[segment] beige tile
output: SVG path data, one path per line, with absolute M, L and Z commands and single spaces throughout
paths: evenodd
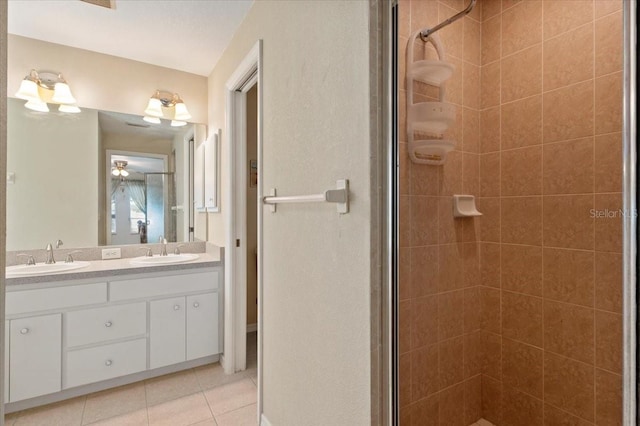
M 501 238 L 503 243 L 507 243 L 531 245 L 541 245 L 542 241 L 542 197 L 515 197 L 503 198 L 501 200 Z
M 500 150 L 500 107 L 498 106 L 492 108 L 486 109 L 480 112 L 480 152 L 483 153 L 495 152 Z
M 594 361 L 594 310 L 569 304 L 545 300 L 544 311 L 544 347 L 546 351 L 550 351 L 561 355 L 593 365 Z
M 180 397 L 190 395 L 200 391 L 201 389 L 196 376 L 193 370 L 186 370 L 184 371 L 162 376 L 145 381 L 147 404 L 151 406 L 167 401 L 173 400 Z
M 542 195 L 542 145 L 535 146 L 506 151 L 502 151 L 500 160 L 501 168 L 501 196 L 517 196 Z
M 463 105 L 468 108 L 478 109 L 480 106 L 480 67 L 469 62 L 465 62 L 463 66 Z
M 497 425 L 501 424 L 502 414 L 502 387 L 500 382 L 484 375 L 482 377 L 482 407 L 483 419 Z
M 15 420 L 14 425 L 27 426 L 43 426 L 62 425 L 66 426 L 81 425 L 82 419 L 82 415 L 85 403 L 86 397 L 83 396 L 69 400 L 34 408 L 21 412 L 19 417 Z
M 510 291 L 527 294 L 535 296 L 542 296 L 542 247 L 530 246 L 503 244 L 501 254 L 501 278 L 502 288 Z
M 502 380 L 502 359 L 501 355 L 502 351 L 502 340 L 501 335 L 482 331 L 481 334 L 481 359 L 480 357 L 481 371 L 482 375 L 498 380 Z
M 501 137 L 502 149 L 511 149 L 534 145 L 538 145 L 542 143 L 542 94 L 530 97 L 506 104 L 502 104 L 501 117 Z
M 443 292 L 445 291 L 458 290 L 464 288 L 464 280 L 463 259 L 462 255 L 463 251 L 463 244 L 444 244 L 439 246 L 439 290 Z
M 451 63 L 454 66 L 456 70 L 446 84 L 446 101 L 458 105 L 463 105 L 463 63 L 460 59 L 447 55 L 447 61 Z
M 440 395 L 439 406 L 439 424 L 442 426 L 466 426 L 464 423 L 464 386 L 463 382 L 442 391 Z
M 467 153 L 479 153 L 480 143 L 480 114 L 476 109 L 464 108 L 463 111 L 463 150 Z
M 592 307 L 594 306 L 594 280 L 595 276 L 594 259 L 594 253 L 589 251 L 544 248 L 544 297 L 552 300 Z
M 464 44 L 463 48 L 464 54 L 464 60 L 476 65 L 481 65 L 481 24 L 477 21 L 465 16 L 464 21 Z
M 500 153 L 492 153 L 488 154 L 484 154 L 480 155 L 480 197 L 493 197 L 500 196 Z
M 439 295 L 431 295 L 433 296 L 421 297 L 412 299 L 411 304 L 411 348 L 415 349 L 423 346 L 437 343 L 438 339 L 439 307 L 438 305 Z
M 244 373 L 226 374 L 218 361 L 217 363 L 209 364 L 204 366 L 198 367 L 193 370 L 196 376 L 198 382 L 202 390 L 204 390 L 232 382 L 244 379 L 246 376 Z
M 412 248 L 410 253 L 411 289 L 410 294 L 412 298 L 416 298 L 434 294 L 438 292 L 438 246 L 429 246 Z
M 485 0 L 479 4 L 482 8 L 482 16 L 483 22 L 501 13 L 501 0 Z
M 405 426 L 409 425 L 410 426 L 412 423 L 412 411 L 414 408 L 416 404 L 415 404 L 405 407 L 400 407 L 399 414 L 399 421 L 400 425 Z M 436 411 L 436 415 L 435 417 L 437 420 L 437 411 Z M 435 410 L 436 410 L 438 409 L 436 404 L 436 406 Z M 437 402 L 437 396 L 435 399 Z M 437 426 L 437 421 L 436 424 Z
M 543 1 L 543 28 L 545 40 L 590 22 L 593 20 L 593 0 L 564 0 L 562 1 Z
M 622 236 L 623 206 L 621 194 L 595 194 L 595 247 L 596 251 L 622 252 Z
M 457 220 L 453 215 L 453 197 L 447 196 L 438 198 L 438 233 L 437 240 L 439 244 L 452 244 L 458 242 L 462 242 L 463 238 L 463 223 L 461 220 Z
M 399 356 L 399 382 L 398 386 L 399 388 L 398 392 L 399 404 L 400 407 L 405 407 L 411 404 L 411 399 L 411 353 L 404 353 Z
M 596 368 L 596 423 L 599 425 L 613 426 L 623 424 L 622 419 L 622 377 Z
M 443 389 L 461 382 L 464 380 L 464 344 L 463 346 L 464 339 L 461 335 L 460 336 L 444 341 L 439 344 L 439 379 L 440 389 Z
M 622 332 L 622 316 L 618 314 L 599 311 L 596 311 L 596 366 L 618 374 L 622 374 L 623 343 Z
M 544 196 L 543 221 L 544 245 L 548 247 L 568 248 L 593 250 L 594 244 L 594 225 L 593 212 L 594 204 L 592 195 L 568 195 L 564 196 Z
M 207 420 L 200 422 L 190 426 L 218 426 L 218 423 L 213 419 L 209 419 L 211 420 Z
M 398 261 L 398 278 L 399 296 L 399 300 L 406 300 L 411 297 L 412 289 L 411 264 L 411 248 L 403 247 L 399 248 Z
M 495 61 L 495 62 L 482 66 L 481 71 L 481 108 L 484 109 L 499 105 L 500 103 L 500 61 Z
M 438 222 L 433 218 L 437 217 L 438 201 L 437 197 L 411 196 L 411 242 L 412 246 L 422 246 L 438 243 Z
M 541 298 L 515 293 L 504 291 L 502 293 L 502 335 L 507 338 L 529 344 L 538 347 L 542 347 L 543 341 L 543 304 Z
M 579 138 L 594 135 L 594 82 L 590 80 L 560 89 L 544 93 L 543 98 L 543 142 L 552 142 Z
M 481 58 L 483 65 L 493 62 L 500 59 L 501 49 L 501 15 L 496 15 L 482 23 L 482 35 Z
M 516 425 L 543 425 L 543 415 L 544 413 L 542 400 L 536 398 L 511 387 L 507 386 L 503 386 L 503 424 Z
M 399 0 L 398 5 L 398 34 L 400 37 L 407 38 L 410 36 L 411 27 L 410 26 L 410 15 L 411 17 L 410 8 L 410 0 Z
M 595 81 L 595 134 L 602 134 L 622 131 L 622 108 L 623 102 L 622 95 L 623 91 L 622 84 L 622 72 L 612 74 L 597 78 Z
M 505 56 L 524 49 L 542 41 L 542 1 L 536 0 L 527 0 L 519 3 L 511 8 L 504 10 L 502 16 L 502 55 Z
M 480 264 L 481 270 L 481 283 L 483 286 L 499 288 L 501 287 L 501 261 L 500 244 L 490 243 L 481 243 L 480 251 L 481 253 L 481 260 Z
M 569 194 L 592 193 L 594 186 L 594 138 L 587 138 L 564 142 L 545 144 L 543 154 L 543 190 L 545 195 L 554 194 Z
M 480 248 L 477 242 L 463 243 L 463 253 L 464 275 L 465 288 L 475 287 L 480 284 Z
M 411 195 L 437 196 L 439 189 L 439 177 L 440 167 L 436 166 L 411 163 L 409 159 L 408 170 L 409 168 L 410 188 Z M 401 165 L 401 173 L 402 171 L 402 163 Z
M 622 70 L 623 65 L 622 20 L 622 13 L 618 12 L 595 21 L 595 73 L 596 77 Z
M 91 423 L 91 426 L 137 426 L 148 425 L 148 417 L 146 405 L 144 408 L 131 412 L 106 419 L 95 423 Z
M 459 194 L 462 189 L 462 152 L 458 151 L 453 151 L 447 155 L 447 161 L 444 165 L 439 167 L 440 170 L 439 181 L 440 188 L 439 195 L 443 196 L 447 196 L 455 194 Z
M 593 25 L 589 24 L 580 27 L 549 40 L 545 41 L 543 59 L 544 66 L 543 83 L 544 90 L 548 91 L 593 78 L 594 62 L 594 38 Z
M 622 192 L 622 133 L 613 133 L 611 134 L 595 136 L 595 192 Z
M 257 389 L 254 383 L 249 379 L 242 380 L 205 391 L 205 395 L 212 413 L 216 416 L 255 403 L 257 399 Z
M 464 304 L 464 290 L 451 291 L 453 292 L 442 293 L 437 295 L 438 307 L 438 340 L 441 341 L 455 337 L 460 336 L 464 333 L 464 316 L 462 315 Z
M 595 308 L 618 313 L 622 313 L 622 255 L 619 253 L 595 252 Z
M 6 414 L 5 413 L 4 421 L 4 425 L 7 426 L 12 426 L 15 424 L 14 423 L 19 416 L 19 412 L 14 413 Z
M 205 397 L 201 391 L 194 394 L 176 399 L 171 400 L 155 405 L 150 405 L 148 408 L 149 425 L 186 426 L 195 423 L 213 418 Z
M 500 198 L 481 198 L 477 200 L 477 206 L 479 211 L 483 213 L 479 221 L 481 241 L 488 242 L 500 242 L 501 222 Z
M 622 5 L 623 1 L 619 0 L 596 0 L 595 3 L 595 17 L 598 18 L 612 13 L 622 9 Z
M 471 424 L 482 417 L 481 385 L 481 375 L 476 375 L 476 376 L 464 382 L 465 389 L 464 390 L 464 401 L 465 425 Z
M 545 403 L 544 412 L 545 419 L 544 426 L 593 426 L 593 423 L 579 418 L 569 413 L 551 405 Z
M 543 398 L 543 350 L 541 349 L 508 339 L 503 339 L 502 346 L 502 380 L 505 385 L 529 394 L 538 398 Z
M 408 142 L 407 127 L 407 93 L 403 90 L 399 90 L 398 95 L 398 118 L 399 126 L 398 135 L 399 141 Z
M 520 52 L 502 59 L 501 64 L 502 69 L 501 82 L 501 102 L 504 103 L 513 101 L 542 93 L 542 44 L 538 44 Z
M 594 370 L 592 366 L 557 355 L 545 351 L 544 384 L 545 402 L 564 409 L 574 415 L 590 422 L 594 422 Z
M 496 334 L 500 334 L 501 330 L 501 308 L 500 304 L 501 296 L 499 290 L 494 288 L 480 287 L 481 319 L 481 330 Z
M 411 406 L 409 420 L 403 423 L 402 419 L 401 417 L 400 425 L 419 426 L 438 426 L 439 400 L 440 400 L 439 393 L 420 400 Z
M 463 156 L 463 192 L 466 194 L 479 194 L 479 154 L 469 154 L 465 153 Z
M 403 142 L 398 142 L 399 180 L 399 195 L 409 195 L 411 192 L 411 161 L 408 152 L 408 144 Z
M 502 0 L 502 10 L 505 11 L 511 8 L 519 3 L 525 0 Z
M 412 33 L 427 26 L 432 26 L 438 24 L 438 15 L 437 2 L 433 1 L 428 1 L 424 2 L 420 1 L 409 1 L 410 9 L 411 33 Z
M 480 374 L 481 373 L 482 347 L 481 335 L 480 331 L 474 331 L 476 332 L 469 333 L 464 336 L 464 368 L 465 378 L 469 379 Z
M 457 58 L 462 59 L 463 57 L 463 50 L 464 34 L 463 30 L 464 20 L 459 20 L 443 28 L 439 31 L 441 40 L 447 53 Z M 439 21 L 441 21 L 456 14 L 456 10 L 447 6 L 439 1 L 438 8 Z
M 439 391 L 439 368 L 438 345 L 432 345 L 423 347 L 411 352 L 411 401 L 415 402 Z
M 217 426 L 258 426 L 257 404 L 253 404 L 222 415 L 216 416 Z
M 412 299 L 403 301 L 399 302 L 399 336 L 398 340 L 399 350 L 401 354 L 411 351 L 411 341 L 412 309 Z
M 146 409 L 146 401 L 145 386 L 143 382 L 139 382 L 133 384 L 88 395 L 85 406 L 83 416 L 83 424 L 91 423 L 143 409 Z

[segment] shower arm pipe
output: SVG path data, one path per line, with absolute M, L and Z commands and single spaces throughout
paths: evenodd
M 465 9 L 453 16 L 449 18 L 432 28 L 426 29 L 420 32 L 419 36 L 424 42 L 432 34 L 444 27 L 454 22 L 463 17 L 472 11 L 477 1 L 478 0 L 471 0 L 469 5 Z

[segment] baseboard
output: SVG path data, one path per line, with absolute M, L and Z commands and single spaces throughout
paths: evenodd
M 246 332 L 249 333 L 258 331 L 257 330 L 257 323 L 253 323 L 255 324 L 247 324 L 246 328 Z
M 272 426 L 272 425 L 269 421 L 264 414 L 263 412 L 260 417 L 260 426 Z

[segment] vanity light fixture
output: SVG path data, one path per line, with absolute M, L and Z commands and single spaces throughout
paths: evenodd
M 76 100 L 73 96 L 69 86 L 61 73 L 48 71 L 37 71 L 33 68 L 23 80 L 18 91 L 15 95 L 17 98 L 26 100 L 25 107 L 32 110 L 40 112 L 50 112 L 47 103 L 58 104 L 58 111 L 65 113 L 77 113 L 81 112 L 80 108 L 76 105 Z
M 186 125 L 186 120 L 190 120 L 191 116 L 184 102 L 177 93 L 173 93 L 161 90 L 157 90 L 149 100 L 148 104 L 144 112 L 144 121 L 154 124 L 160 124 L 160 118 L 171 119 L 171 127 L 178 127 Z
M 122 178 L 129 176 L 129 172 L 125 169 L 129 162 L 125 161 L 114 161 L 115 166 L 112 170 L 112 175 L 116 177 L 120 176 Z

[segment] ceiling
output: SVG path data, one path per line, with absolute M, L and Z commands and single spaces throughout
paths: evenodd
M 205 76 L 209 75 L 253 3 L 253 0 L 114 0 L 115 9 L 109 9 L 77 0 L 8 0 L 8 33 L 125 58 Z
M 115 112 L 98 111 L 98 118 L 100 127 L 103 132 L 123 135 L 131 135 L 141 137 L 148 139 L 167 139 L 172 140 L 177 135 L 183 135 L 192 127 L 189 125 L 178 127 L 170 127 L 170 120 L 161 120 L 161 124 L 151 124 L 146 122 L 139 116 Z
M 127 161 L 127 165 L 125 168 L 131 173 L 143 173 L 164 172 L 164 160 L 161 158 L 157 158 L 140 156 L 113 154 L 111 156 L 111 165 L 113 166 L 116 161 Z

